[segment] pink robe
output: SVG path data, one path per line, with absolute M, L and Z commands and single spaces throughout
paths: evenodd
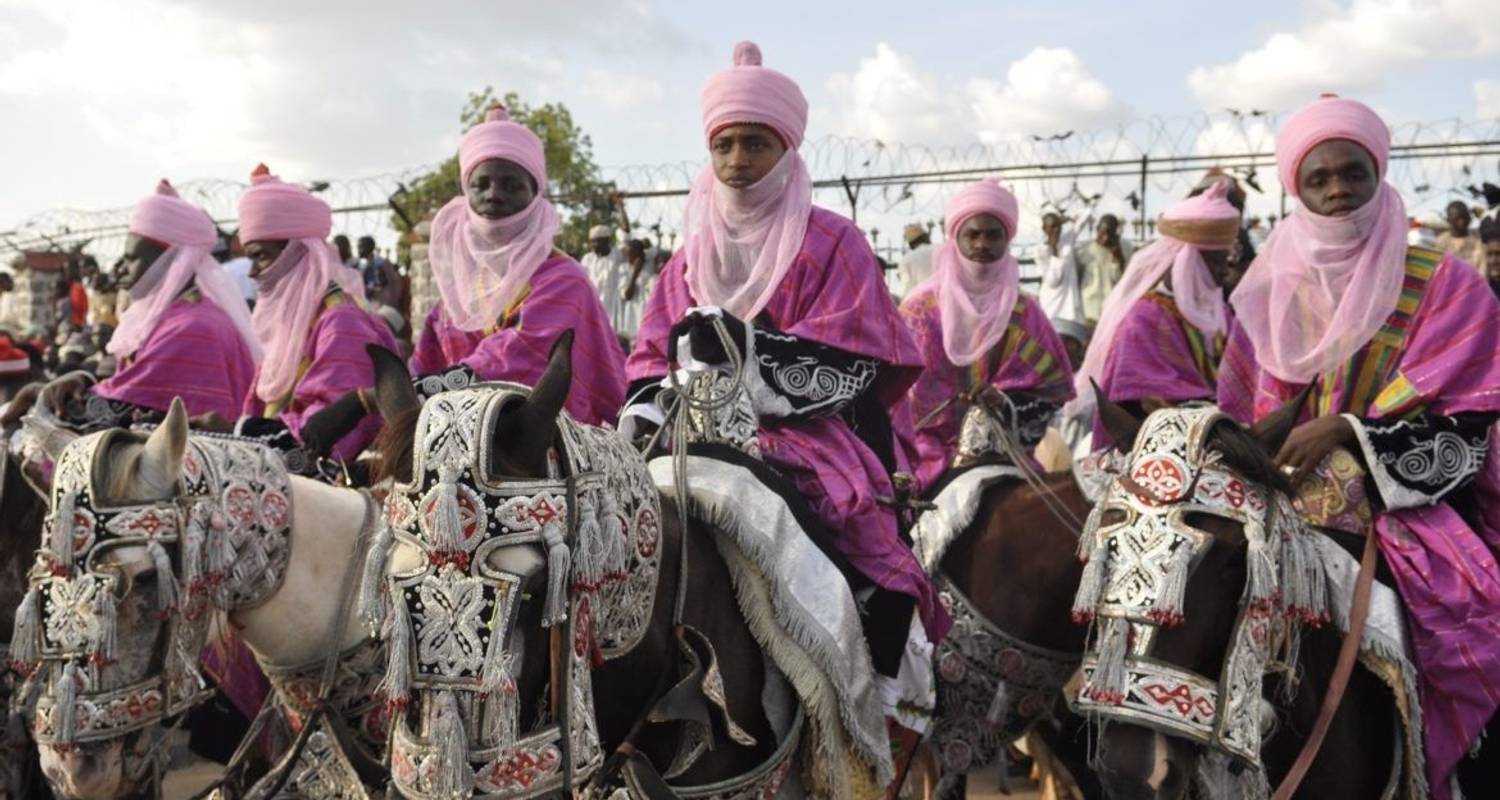
M 1446 501 L 1417 505 L 1391 501 L 1378 477 L 1375 482 L 1387 507 L 1375 515 L 1380 549 L 1395 578 L 1406 606 L 1421 680 L 1429 780 L 1436 798 L 1448 797 L 1448 777 L 1500 705 L 1500 573 L 1495 560 L 1500 548 L 1500 443 L 1491 431 L 1488 453 L 1473 486 L 1482 519 L 1474 528 Z M 1402 304 L 1375 341 L 1394 330 L 1405 330 L 1406 341 L 1386 379 L 1373 386 L 1379 395 L 1369 401 L 1342 369 L 1331 382 L 1334 391 L 1313 393 L 1320 413 L 1348 412 L 1366 419 L 1397 419 L 1416 411 L 1447 416 L 1467 412 L 1500 413 L 1500 305 L 1477 270 L 1450 256 L 1443 256 L 1423 288 L 1413 276 L 1412 262 L 1422 257 L 1430 266 L 1441 254 L 1413 249 Z M 1304 387 L 1288 384 L 1257 368 L 1248 335 L 1236 327 L 1220 369 L 1218 395 L 1221 408 L 1246 422 L 1264 417 L 1295 396 Z M 1366 464 L 1372 473 L 1389 468 Z
M 1025 392 L 1060 405 L 1073 398 L 1072 374 L 1063 343 L 1034 298 L 1022 292 L 1011 311 L 1007 330 L 992 350 L 969 367 L 961 367 L 950 362 L 943 345 L 940 312 L 935 284 L 927 284 L 907 297 L 900 309 L 912 332 L 927 364 L 921 379 L 909 391 L 911 414 L 919 426 L 914 434 L 919 457 L 917 476 L 922 487 L 931 487 L 950 466 L 957 449 L 961 423 L 969 404 L 954 400 L 961 394 L 988 383 L 1003 391 Z
M 471 368 L 482 380 L 501 380 L 533 386 L 543 374 L 554 341 L 567 329 L 576 331 L 572 354 L 574 380 L 566 405 L 572 417 L 591 426 L 614 422 L 626 396 L 624 354 L 597 293 L 582 267 L 565 255 L 554 254 L 536 271 L 518 306 L 507 312 L 494 332 L 460 330 L 448 319 L 441 301 L 431 309 L 408 365 L 415 375 L 426 375 L 461 365 Z
M 883 283 L 880 268 L 861 231 L 851 221 L 814 206 L 799 255 L 774 292 L 763 313 L 775 330 L 882 362 L 874 390 L 890 414 L 900 462 L 911 436 L 903 400 L 906 390 L 921 372 L 922 359 Z M 900 541 L 895 514 L 875 498 L 894 494 L 890 477 L 880 460 L 838 415 L 809 418 L 763 418 L 758 438 L 764 459 L 792 480 L 833 535 L 835 545 L 859 571 L 884 588 L 916 598 L 921 619 L 932 641 L 939 641 L 951 623 L 910 549 Z M 626 365 L 629 381 L 663 378 L 668 372 L 667 349 L 669 329 L 697 304 L 685 280 L 685 254 L 680 250 L 665 266 L 646 308 L 639 337 Z
M 350 391 L 374 386 L 373 365 L 365 349 L 368 344 L 376 344 L 395 352 L 400 352 L 388 325 L 341 293 L 325 299 L 325 308 L 316 318 L 304 348 L 301 374 L 292 389 L 290 399 L 276 414 L 300 441 L 301 428 L 309 418 Z M 332 455 L 336 460 L 353 461 L 374 438 L 382 424 L 380 417 L 372 414 L 367 416 L 334 446 Z M 268 405 L 252 391 L 247 395 L 242 411 L 245 415 L 264 416 Z
M 1223 350 L 1223 337 L 1206 336 L 1182 316 L 1171 296 L 1153 290 L 1135 301 L 1116 329 L 1098 383 L 1108 400 L 1118 403 L 1157 398 L 1174 404 L 1192 400 L 1210 400 L 1215 397 L 1217 369 Z M 1093 446 L 1095 450 L 1110 446 L 1112 441 L 1095 416 Z
M 177 299 L 162 313 L 154 328 L 136 352 L 122 361 L 117 373 L 95 385 L 93 391 L 100 396 L 166 412 L 174 397 L 181 397 L 189 416 L 216 412 L 231 420 L 238 416 L 242 401 L 253 385 L 255 368 L 250 352 L 232 321 L 219 307 L 206 300 Z

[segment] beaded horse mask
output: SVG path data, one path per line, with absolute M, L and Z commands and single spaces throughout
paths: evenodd
M 1106 719 L 1142 725 L 1216 749 L 1251 768 L 1260 768 L 1262 680 L 1275 652 L 1295 635 L 1290 627 L 1298 621 L 1317 622 L 1324 608 L 1322 574 L 1307 534 L 1287 498 L 1226 471 L 1209 442 L 1217 424 L 1234 424 L 1215 407 L 1167 408 L 1147 417 L 1120 474 L 1107 485 L 1087 524 L 1079 549 L 1087 561 L 1074 604 L 1075 621 L 1093 621 L 1096 627 L 1082 664 L 1083 685 L 1074 703 L 1075 711 Z M 1239 522 L 1248 547 L 1248 574 L 1220 676 L 1205 676 L 1152 657 L 1158 633 L 1184 620 L 1183 596 L 1190 575 L 1215 542 L 1214 535 L 1189 523 L 1189 515 L 1205 515 Z
M 412 480 L 393 487 L 386 504 L 388 537 L 422 555 L 417 567 L 399 571 L 382 563 L 391 540 L 376 539 L 366 571 L 363 605 L 367 619 L 389 643 L 389 660 L 381 691 L 395 710 L 390 763 L 394 784 L 405 797 L 537 797 L 571 789 L 590 776 L 604 760 L 594 719 L 590 672 L 596 659 L 627 653 L 645 635 L 655 598 L 660 530 L 659 500 L 642 459 L 619 433 L 579 424 L 561 412 L 546 479 L 516 480 L 490 474 L 497 421 L 507 405 L 526 399 L 529 388 L 497 382 L 441 393 L 422 405 L 415 433 Z M 498 554 L 515 547 L 538 548 L 545 555 L 547 579 L 542 622 L 562 643 L 559 662 L 552 665 L 554 701 L 543 723 L 528 731 L 521 724 L 515 679 L 517 613 L 526 576 L 507 571 Z
M 288 479 L 280 458 L 261 445 L 224 438 L 193 437 L 187 440 L 171 498 L 146 502 L 109 500 L 104 489 L 112 447 L 142 441 L 139 433 L 115 429 L 76 438 L 60 453 L 55 470 L 45 536 L 29 578 L 29 590 L 17 612 L 11 666 L 27 678 L 16 700 L 27 711 L 36 741 L 62 751 L 77 745 L 129 741 L 124 767 L 129 779 L 139 781 L 161 756 L 161 725 L 204 699 L 209 692 L 198 666 L 213 613 L 259 604 L 277 590 L 286 572 L 291 513 Z

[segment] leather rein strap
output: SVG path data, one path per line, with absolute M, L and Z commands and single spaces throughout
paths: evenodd
M 1290 800 L 1300 785 L 1320 749 L 1347 687 L 1358 653 L 1369 611 L 1369 604 L 1375 572 L 1378 532 L 1372 528 L 1366 537 L 1350 613 L 1349 624 L 1313 729 L 1293 764 L 1273 795 L 1271 800 Z

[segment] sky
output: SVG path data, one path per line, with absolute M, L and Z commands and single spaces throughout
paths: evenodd
M 747 4 L 649 0 L 420 0 L 257 0 L 0 0 L 0 232 L 45 209 L 122 207 L 148 192 L 160 177 L 243 179 L 260 160 L 288 178 L 311 180 L 372 175 L 439 161 L 457 148 L 459 112 L 467 93 L 489 85 L 518 92 L 529 102 L 561 101 L 593 140 L 597 162 L 608 167 L 698 161 L 704 157 L 697 98 L 705 76 L 728 65 L 735 41 L 756 40 L 768 65 L 798 80 L 812 105 L 809 140 L 826 134 L 951 147 L 1231 108 L 1288 111 L 1327 89 L 1364 99 L 1393 121 L 1500 118 L 1500 3 L 1493 0 L 1273 0 L 1236 4 L 1094 0 L 836 3 L 770 0 Z

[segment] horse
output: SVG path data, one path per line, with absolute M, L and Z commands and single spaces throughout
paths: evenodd
M 294 712 L 310 702 L 293 692 L 334 655 L 359 653 L 369 640 L 354 624 L 335 627 L 343 597 L 331 591 L 357 574 L 374 508 L 361 493 L 286 474 L 279 457 L 266 447 L 223 437 L 189 436 L 186 412 L 176 400 L 161 425 L 149 434 L 115 429 L 74 438 L 58 454 L 53 482 L 53 513 L 17 619 L 11 659 L 25 669 L 24 706 L 30 727 L 40 743 L 43 772 L 56 795 L 68 798 L 110 798 L 151 791 L 159 779 L 169 741 L 168 729 L 208 695 L 196 663 L 213 618 L 224 616 L 271 676 L 283 704 Z M 347 725 L 376 742 L 376 759 L 385 733 L 358 678 L 340 673 L 340 689 L 331 699 Z
M 1099 736 L 1096 767 L 1107 797 L 1176 800 L 1197 790 L 1213 797 L 1262 797 L 1286 775 L 1314 726 L 1343 638 L 1327 621 L 1327 594 L 1317 538 L 1325 535 L 1303 525 L 1290 502 L 1291 487 L 1269 457 L 1290 430 L 1296 402 L 1251 430 L 1243 428 L 1211 406 L 1161 409 L 1143 419 L 1101 398 L 1100 419 L 1129 460 L 1101 500 L 1085 542 L 1091 550 L 1074 609 L 1095 623 L 1075 703 L 1079 711 L 1106 724 Z M 1399 718 L 1393 692 L 1372 673 L 1357 669 L 1296 797 L 1382 797 L 1390 787 L 1407 797 L 1426 779 L 1402 767 Z
M 1060 703 L 1062 687 L 1076 669 L 1084 647 L 1085 629 L 1071 623 L 1073 596 L 1082 568 L 1076 556 L 1079 529 L 1091 505 L 1072 472 L 1039 475 L 1013 467 L 1015 455 L 994 451 L 995 437 L 1012 435 L 995 427 L 999 419 L 978 405 L 965 415 L 963 442 L 992 442 L 986 447 L 965 446 L 951 469 L 927 492 L 932 509 L 919 518 L 912 532 L 917 556 L 934 580 L 956 624 L 935 652 L 939 699 L 931 737 L 942 773 L 935 795 L 943 800 L 963 798 L 967 783 L 966 773 L 990 761 L 1028 731 L 1037 734 L 1061 759 L 1086 797 L 1098 797 L 1098 788 L 1086 766 L 1082 722 Z
M 400 535 L 385 568 L 383 632 L 396 650 L 414 649 L 413 660 L 393 659 L 385 687 L 396 704 L 392 768 L 396 789 L 415 796 L 463 796 L 483 790 L 514 797 L 623 784 L 634 797 L 774 796 L 801 771 L 794 768 L 802 711 L 763 651 L 764 628 L 754 629 L 736 600 L 736 580 L 721 546 L 730 534 L 698 517 L 685 528 L 674 500 L 646 482 L 647 497 L 632 495 L 624 517 L 648 511 L 649 536 L 628 539 L 658 556 L 656 591 L 616 593 L 613 604 L 639 607 L 638 640 L 602 653 L 609 607 L 600 588 L 639 567 L 634 555 L 612 567 L 589 569 L 593 509 L 612 502 L 590 480 L 622 473 L 639 477 L 645 466 L 630 444 L 612 430 L 586 429 L 561 413 L 572 381 L 570 331 L 556 341 L 537 385 L 484 384 L 419 400 L 401 359 L 371 347 L 376 373 L 376 404 L 388 424 L 377 441 L 376 480 L 394 482 L 386 512 Z M 459 623 L 455 628 L 476 650 L 473 658 L 446 643 L 412 644 L 433 629 L 426 616 L 440 594 L 465 596 L 482 586 L 486 596 L 515 598 L 495 624 Z M 484 518 L 500 521 L 481 545 L 468 544 Z M 594 453 L 593 472 L 582 468 L 580 452 Z M 469 456 L 448 460 L 456 438 Z M 550 504 L 549 497 L 567 507 L 559 518 Z M 827 752 L 803 747 L 817 763 Z M 780 684 L 781 703 L 765 702 Z M 400 674 L 415 661 L 421 674 Z

